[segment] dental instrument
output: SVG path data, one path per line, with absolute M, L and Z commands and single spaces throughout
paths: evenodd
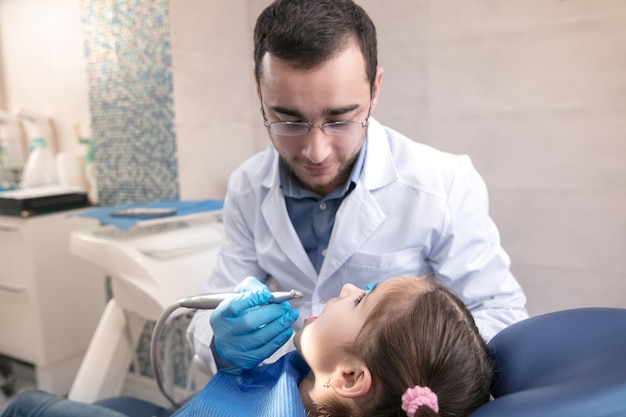
M 136 207 L 134 208 L 130 208 L 113 211 L 110 214 L 111 216 L 116 217 L 128 217 L 142 219 L 149 219 L 165 217 L 176 215 L 177 211 L 175 208 L 146 207 Z
M 198 309 L 215 309 L 220 303 L 226 299 L 236 295 L 242 294 L 243 293 L 231 292 L 227 292 L 225 293 L 212 293 L 194 296 L 185 298 L 178 301 L 179 306 L 182 307 Z M 289 291 L 272 292 L 272 297 L 268 303 L 279 303 L 293 299 L 300 299 L 303 297 L 303 293 L 297 290 L 293 289 Z
M 150 357 L 155 379 L 161 392 L 176 409 L 182 406 L 167 393 L 161 380 L 160 371 L 158 364 L 158 342 L 163 328 L 169 316 L 178 308 L 205 309 L 215 309 L 223 301 L 234 296 L 242 294 L 237 292 L 226 292 L 222 293 L 211 293 L 198 295 L 184 298 L 179 300 L 168 307 L 162 312 L 156 323 L 152 334 L 151 341 Z M 289 291 L 283 291 L 271 292 L 272 296 L 268 303 L 277 304 L 294 299 L 301 299 L 305 295 L 300 291 L 293 289 Z

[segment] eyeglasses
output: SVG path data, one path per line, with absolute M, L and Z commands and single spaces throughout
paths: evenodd
M 368 119 L 370 118 L 371 106 L 364 121 L 352 121 L 330 122 L 324 123 L 320 125 L 314 125 L 308 122 L 268 122 L 263 107 L 261 107 L 263 118 L 264 126 L 269 129 L 270 133 L 279 136 L 303 136 L 309 133 L 311 128 L 319 128 L 326 134 L 334 136 L 352 136 L 356 135 L 369 125 Z
M 368 126 L 368 121 L 363 122 L 358 121 L 329 122 L 319 125 L 314 125 L 307 122 L 269 122 L 264 119 L 264 126 L 268 128 L 272 134 L 283 136 L 303 136 L 309 133 L 311 128 L 319 128 L 326 134 L 334 136 L 349 136 L 358 134 L 363 128 Z

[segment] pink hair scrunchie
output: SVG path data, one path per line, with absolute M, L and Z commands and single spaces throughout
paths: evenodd
M 402 409 L 406 412 L 408 417 L 413 417 L 418 408 L 422 406 L 427 406 L 437 413 L 439 412 L 438 399 L 436 394 L 431 391 L 429 387 L 422 387 L 417 385 L 413 388 L 409 388 L 402 396 Z

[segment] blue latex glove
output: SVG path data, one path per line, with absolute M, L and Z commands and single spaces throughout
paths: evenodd
M 214 333 L 214 341 L 216 349 L 220 356 L 237 367 L 244 369 L 252 369 L 271 355 L 289 340 L 294 331 L 290 327 L 298 317 L 298 311 L 292 309 L 288 302 L 277 304 L 266 304 L 272 296 L 268 288 L 254 277 L 248 277 L 235 288 L 235 292 L 241 292 L 241 294 L 224 301 L 217 307 L 211 316 L 210 322 Z

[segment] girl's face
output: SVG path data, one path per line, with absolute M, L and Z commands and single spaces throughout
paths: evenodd
M 329 300 L 319 317 L 310 317 L 305 319 L 303 329 L 296 334 L 294 341 L 296 348 L 314 372 L 332 372 L 336 364 L 345 358 L 344 347 L 349 346 L 353 343 L 371 311 L 379 299 L 384 293 L 385 287 L 389 285 L 388 281 L 379 285 L 370 291 L 362 290 L 351 284 L 344 285 L 339 296 Z

